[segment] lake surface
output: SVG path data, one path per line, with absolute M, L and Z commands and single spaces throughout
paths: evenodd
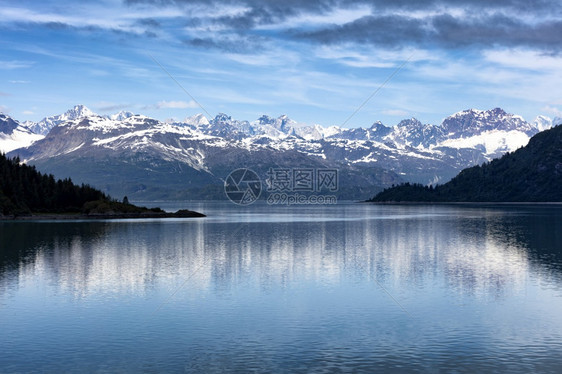
M 208 219 L 182 219 L 51 222 L 0 222 L 0 372 L 105 373 L 147 373 L 170 372 L 205 373 L 341 373 L 406 372 L 562 372 L 562 205 L 449 206 L 381 206 L 349 203 L 335 206 L 273 207 L 258 203 L 245 208 L 226 203 L 162 203 L 166 209 L 189 208 L 207 213 Z

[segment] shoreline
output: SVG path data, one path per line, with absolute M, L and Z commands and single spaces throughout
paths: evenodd
M 195 211 L 185 210 L 181 210 L 174 213 L 165 212 L 161 213 L 154 212 L 132 213 L 113 213 L 93 214 L 71 213 L 33 213 L 29 215 L 13 216 L 0 216 L 0 221 L 15 221 L 38 220 L 96 220 L 119 219 L 130 219 L 163 218 L 201 218 L 206 217 L 206 215 Z
M 476 202 L 466 201 L 422 201 L 367 201 L 360 201 L 359 203 L 375 204 L 380 205 L 562 205 L 562 202 L 552 201 L 553 202 L 545 201 L 526 201 L 520 202 L 512 201 L 500 201 L 496 202 L 492 201 L 488 202 L 484 201 L 474 201 Z

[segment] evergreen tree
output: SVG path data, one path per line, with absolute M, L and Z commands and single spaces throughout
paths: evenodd
M 12 214 L 16 215 L 34 212 L 41 213 L 64 212 L 80 212 L 86 202 L 99 200 L 110 201 L 109 197 L 102 192 L 87 185 L 76 186 L 70 178 L 56 181 L 53 175 L 40 174 L 34 167 L 21 163 L 19 158 L 7 159 L 4 154 L 0 154 L 0 213 L 6 215 Z

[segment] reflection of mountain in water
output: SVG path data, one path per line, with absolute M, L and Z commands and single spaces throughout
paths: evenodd
M 317 217 L 315 222 L 204 222 L 180 221 L 40 223 L 24 222 L 0 224 L 1 263 L 0 287 L 4 289 L 15 282 L 22 282 L 39 274 L 52 284 L 79 297 L 95 292 L 142 294 L 148 288 L 166 283 L 166 287 L 176 287 L 185 282 L 185 288 L 221 292 L 235 286 L 252 285 L 264 289 L 274 286 L 285 287 L 298 282 L 337 283 L 344 279 L 361 282 L 375 281 L 392 288 L 395 284 L 418 287 L 440 284 L 460 292 L 498 294 L 523 285 L 530 271 L 545 277 L 560 276 L 562 259 L 557 246 L 561 241 L 562 224 L 544 212 L 498 209 L 463 209 L 440 207 L 394 207 L 389 214 L 378 214 L 356 219 L 343 213 L 340 217 Z M 371 207 L 356 207 L 352 209 L 368 212 Z

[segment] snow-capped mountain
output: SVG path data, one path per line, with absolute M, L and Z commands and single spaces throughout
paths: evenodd
M 130 117 L 134 116 L 134 113 L 127 111 L 121 111 L 117 113 L 112 115 L 106 116 L 105 117 L 109 119 L 118 121 L 122 121 Z
M 441 126 L 444 133 L 450 138 L 467 138 L 472 136 L 481 134 L 488 131 L 520 131 L 532 136 L 538 131 L 533 125 L 527 122 L 520 116 L 507 113 L 500 108 L 496 108 L 491 110 L 485 111 L 472 109 L 459 112 L 445 119 Z
M 540 115 L 536 117 L 536 118 L 533 122 L 533 126 L 535 126 L 539 131 L 543 131 L 560 125 L 562 124 L 562 117 L 555 117 L 552 119 L 549 117 L 541 115 Z
M 196 115 L 189 117 L 187 117 L 184 121 L 184 123 L 196 127 L 202 126 L 209 125 L 209 120 L 202 114 L 196 114 Z
M 82 106 L 77 106 L 64 114 L 43 120 L 43 124 L 54 124 L 46 137 L 27 147 L 11 153 L 59 177 L 71 176 L 75 181 L 89 183 L 117 196 L 124 194 L 134 197 L 172 197 L 191 196 L 186 191 L 213 189 L 221 191 L 222 179 L 236 168 L 249 167 L 263 174 L 271 167 L 302 168 L 336 167 L 342 175 L 342 196 L 350 198 L 370 197 L 378 189 L 403 181 L 423 183 L 444 183 L 464 168 L 487 161 L 525 145 L 531 136 L 555 123 L 546 117 L 539 117 L 531 124 L 498 108 L 486 111 L 466 110 L 445 118 L 440 126 L 425 124 L 414 118 L 404 120 L 392 127 L 376 122 L 369 127 L 352 129 L 300 124 L 285 115 L 275 118 L 264 115 L 252 122 L 237 120 L 226 114 L 220 114 L 210 120 L 201 114 L 186 118 L 182 123 L 165 123 L 144 116 L 121 112 L 113 116 L 98 116 Z
M 30 126 L 30 130 L 37 134 L 47 135 L 52 128 L 66 121 L 70 121 L 90 116 L 95 115 L 93 112 L 83 105 L 77 105 L 63 114 L 44 118 L 40 121 Z
M 44 136 L 33 133 L 29 128 L 17 121 L 13 120 L 10 116 L 0 113 L 0 153 L 6 153 L 16 149 L 29 146 L 38 140 L 44 138 Z
M 539 131 L 543 131 L 551 128 L 553 124 L 553 123 L 552 119 L 546 116 L 540 115 L 538 116 L 537 116 L 533 122 L 533 126 Z
M 295 149 L 295 142 L 302 138 L 287 136 L 287 142 L 281 146 L 260 141 L 261 136 L 241 136 L 253 133 L 254 129 L 247 121 L 237 121 L 225 115 L 219 115 L 207 124 L 203 120 L 196 126 L 192 124 L 168 124 L 136 114 L 121 121 L 93 114 L 88 117 L 65 121 L 52 128 L 46 138 L 28 147 L 12 152 L 10 156 L 18 155 L 25 161 L 36 165 L 40 170 L 60 176 L 67 175 L 77 182 L 92 184 L 115 196 L 126 194 L 131 197 L 166 197 L 171 198 L 192 197 L 194 190 L 206 189 L 208 185 L 220 187 L 218 195 L 222 194 L 222 181 L 232 170 L 247 166 L 264 176 L 270 167 L 301 168 L 339 168 L 340 179 L 347 182 L 343 189 L 352 194 L 370 194 L 373 186 L 383 187 L 403 180 L 398 175 L 374 165 L 368 167 L 346 166 L 335 161 L 313 156 Z

